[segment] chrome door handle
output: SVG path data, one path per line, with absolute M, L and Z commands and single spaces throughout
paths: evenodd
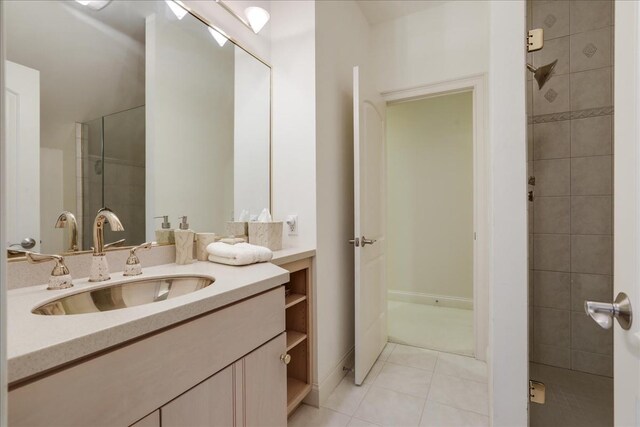
M 354 238 L 356 239 L 351 239 L 347 242 L 350 244 L 352 244 L 356 247 L 359 247 L 360 245 L 360 239 L 358 238 Z
M 10 242 L 9 247 L 17 246 L 21 246 L 24 249 L 31 249 L 36 246 L 36 241 L 34 238 L 28 237 L 24 239 L 19 243 L 11 243 Z
M 584 305 L 585 311 L 596 323 L 604 329 L 611 329 L 613 322 L 613 318 L 616 318 L 621 327 L 625 330 L 630 329 L 632 322 L 632 309 L 630 301 L 627 294 L 620 292 L 613 303 L 608 303 L 589 301 L 585 301 Z
M 361 240 L 362 244 L 362 247 L 364 247 L 368 244 L 369 245 L 373 245 L 378 240 L 372 239 L 366 239 L 366 238 L 364 235 Z

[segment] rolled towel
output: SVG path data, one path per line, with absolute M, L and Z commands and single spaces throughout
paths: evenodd
M 214 242 L 207 246 L 208 257 L 210 261 L 230 265 L 246 265 L 261 262 L 266 262 L 271 260 L 273 255 L 272 251 L 267 248 L 246 243 L 240 243 L 233 245 L 220 242 Z

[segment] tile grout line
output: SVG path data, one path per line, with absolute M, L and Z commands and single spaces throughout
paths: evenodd
M 429 400 L 429 396 L 431 392 L 431 388 L 433 387 L 433 381 L 440 358 L 441 353 L 439 351 L 436 358 L 436 364 L 435 362 L 434 367 L 430 381 L 429 386 L 423 407 L 420 416 L 419 420 L 418 425 L 422 425 L 422 421 L 425 414 L 427 404 L 428 404 Z

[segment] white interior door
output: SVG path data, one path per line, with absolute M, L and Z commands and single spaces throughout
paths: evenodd
M 364 77 L 358 67 L 354 67 L 354 166 L 355 236 L 354 240 L 355 260 L 355 382 L 360 386 L 387 342 L 387 290 L 386 283 L 385 234 L 386 222 L 385 207 L 386 195 L 384 105 L 380 95 L 376 93 L 370 80 Z
M 640 43 L 638 39 L 640 16 L 640 8 L 637 2 L 615 2 L 615 50 L 614 151 L 614 296 L 621 292 L 626 293 L 630 300 L 634 318 L 630 330 L 624 330 L 614 321 L 614 422 L 616 426 L 640 426 L 640 316 L 640 232 L 640 129 L 637 124 L 640 113 Z
M 40 102 L 39 71 L 6 60 L 5 66 L 6 78 L 5 86 L 6 120 L 6 164 L 7 178 L 5 186 L 7 206 L 7 245 L 20 242 L 26 238 L 35 238 L 36 246 L 30 250 L 39 251 L 40 245 Z M 15 246 L 17 250 L 21 246 Z

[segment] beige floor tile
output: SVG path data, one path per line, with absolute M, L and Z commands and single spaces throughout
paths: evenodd
M 323 406 L 341 413 L 351 416 L 354 414 L 365 395 L 370 385 L 365 385 L 359 386 L 355 385 L 354 381 L 352 376 L 346 376 L 339 384 L 329 397 Z
M 432 373 L 426 370 L 395 364 L 388 362 L 384 366 L 374 382 L 375 386 L 393 390 L 399 392 L 413 395 L 422 398 L 426 398 L 429 390 Z
M 474 358 L 451 354 L 443 353 L 439 353 L 435 371 L 437 373 L 454 376 L 465 379 L 481 382 L 487 382 L 487 363 L 474 359 Z
M 396 364 L 418 368 L 430 371 L 434 370 L 438 355 L 438 352 L 430 350 L 398 344 L 390 355 L 387 361 Z
M 432 379 L 428 400 L 455 407 L 459 409 L 471 411 L 483 415 L 488 415 L 489 411 L 487 384 L 442 374 L 436 373 Z
M 373 386 L 372 386 L 363 400 L 355 414 L 356 418 L 384 426 L 400 426 L 405 427 L 418 426 L 425 400 L 417 397 Z
M 288 420 L 288 427 L 342 427 L 347 426 L 351 419 L 349 416 L 336 412 L 326 408 L 315 408 L 311 406 L 302 404 Z
M 371 423 L 367 421 L 361 420 L 353 417 L 348 425 L 348 427 L 380 427 L 380 425 Z
M 378 361 L 386 361 L 396 346 L 396 344 L 394 343 L 387 343 L 385 347 L 381 353 L 378 358 Z
M 428 401 L 424 409 L 420 425 L 422 427 L 489 427 L 489 420 L 488 416 L 480 415 L 476 413 L 459 409 L 453 407 L 430 401 Z

